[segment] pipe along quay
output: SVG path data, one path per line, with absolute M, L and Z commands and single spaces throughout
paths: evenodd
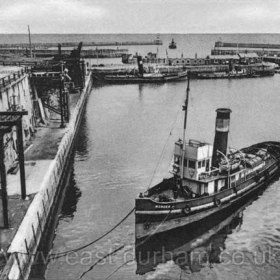
M 91 72 L 87 70 L 87 65 L 80 58 L 81 44 L 68 57 L 54 59 L 46 64 L 35 64 L 27 67 L 21 66 L 0 66 L 0 169 L 1 173 L 0 234 L 0 280 L 17 279 L 28 279 L 42 236 L 55 205 L 59 203 L 60 194 L 65 187 L 62 183 L 67 175 L 67 166 L 69 161 L 74 140 L 78 130 L 88 96 L 92 87 L 92 81 Z

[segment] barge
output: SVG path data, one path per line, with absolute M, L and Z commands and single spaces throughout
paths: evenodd
M 170 178 L 165 179 L 160 183 L 148 189 L 145 193 L 141 193 L 135 201 L 135 228 L 136 240 L 156 234 L 165 232 L 201 221 L 209 221 L 223 211 L 227 210 L 243 201 L 245 197 L 249 197 L 256 191 L 279 174 L 280 152 L 280 142 L 263 142 L 238 150 L 228 150 L 227 143 L 231 110 L 226 108 L 217 109 L 214 145 L 194 140 L 185 141 L 186 122 L 189 90 L 189 78 L 188 81 L 187 96 L 183 108 L 185 112 L 183 140 L 179 139 L 175 144 L 175 148 Z

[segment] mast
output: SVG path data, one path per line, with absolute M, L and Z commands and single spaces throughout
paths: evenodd
M 184 176 L 184 160 L 185 156 L 186 134 L 187 116 L 188 107 L 189 93 L 190 90 L 189 85 L 190 77 L 188 72 L 188 81 L 187 85 L 186 96 L 185 103 L 183 107 L 183 111 L 185 112 L 184 116 L 184 120 L 183 137 L 183 141 L 182 154 L 181 171 L 181 180 L 183 180 Z
M 32 48 L 31 39 L 30 28 L 28 24 L 29 41 L 30 52 L 30 56 L 32 59 Z

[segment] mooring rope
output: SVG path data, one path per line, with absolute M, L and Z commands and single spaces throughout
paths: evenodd
M 161 225 L 162 224 L 166 221 L 170 214 L 172 210 L 171 208 L 169 212 L 165 217 L 156 228 L 151 234 L 150 234 L 142 241 L 135 246 L 135 249 L 147 242 L 156 232 Z M 108 279 L 118 271 L 124 266 L 128 263 L 134 261 L 135 259 L 134 257 L 134 259 L 127 261 L 123 263 L 118 267 L 108 276 L 104 279 L 106 280 Z
M 123 218 L 113 227 L 102 235 L 96 239 L 84 245 L 74 249 L 65 251 L 63 252 L 54 253 L 50 254 L 51 258 L 52 259 L 56 259 L 64 256 L 68 254 L 69 253 L 76 252 L 81 250 L 97 242 L 106 236 L 114 230 L 120 225 L 134 212 L 135 208 L 136 207 L 133 207 L 124 218 Z
M 92 241 L 82 246 L 62 252 L 52 253 L 48 255 L 48 259 L 51 260 L 57 259 L 65 256 L 70 253 L 79 251 L 90 246 L 91 245 L 97 242 L 109 234 L 119 226 L 134 212 L 135 208 L 136 207 L 133 207 L 124 218 L 121 219 L 116 225 L 106 232 L 99 237 Z M 12 253 L 16 253 L 31 256 L 36 256 L 37 254 L 38 253 L 33 254 L 31 253 L 15 251 L 15 252 Z
M 99 263 L 103 260 L 107 258 L 109 256 L 114 254 L 120 250 L 124 248 L 124 245 L 123 245 L 119 247 L 113 251 L 107 254 L 103 257 L 94 263 L 90 268 L 82 273 L 78 279 L 81 279 L 84 275 L 90 271 Z

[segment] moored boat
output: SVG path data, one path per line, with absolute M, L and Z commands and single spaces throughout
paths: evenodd
M 103 80 L 109 83 L 162 83 L 181 80 L 187 77 L 187 72 L 183 72 L 179 73 L 171 74 L 151 73 L 140 75 L 106 75 Z
M 141 55 L 137 57 L 138 65 L 138 73 L 134 74 L 130 74 L 110 75 L 105 75 L 103 79 L 104 79 L 105 82 L 112 83 L 162 83 L 176 81 L 181 80 L 187 77 L 187 71 L 176 72 L 166 73 L 160 73 L 159 69 L 155 68 L 152 72 L 148 73 L 144 73 L 143 63 Z
M 240 71 L 234 70 L 233 70 L 229 72 L 220 72 L 202 73 L 197 73 L 197 74 L 196 78 L 201 79 L 236 79 L 247 78 L 251 78 L 260 77 L 260 75 L 259 75 L 254 72 L 249 72 L 245 69 L 241 69 Z
M 136 240 L 147 236 L 181 227 L 206 219 L 210 219 L 233 206 L 263 187 L 271 180 L 279 174 L 280 152 L 280 142 L 262 142 L 240 150 L 228 151 L 227 143 L 231 110 L 226 108 L 217 109 L 217 113 L 214 145 L 194 140 L 185 141 L 185 136 L 189 88 L 188 81 L 187 95 L 184 107 L 185 115 L 183 140 L 178 140 L 175 144 L 175 148 L 171 173 L 171 177 L 152 187 L 138 197 L 135 202 L 135 227 Z
M 142 275 L 156 270 L 158 265 L 166 263 L 172 260 L 181 267 L 183 262 L 185 268 L 191 270 L 195 269 L 196 265 L 195 258 L 191 257 L 198 251 L 201 252 L 201 248 L 208 256 L 211 256 L 212 262 L 220 263 L 222 249 L 225 248 L 225 241 L 228 235 L 236 228 L 241 226 L 243 219 L 243 210 L 253 201 L 251 199 L 237 210 L 232 209 L 230 214 L 226 210 L 217 220 L 213 220 L 212 223 L 196 223 L 191 226 L 182 227 L 166 233 L 162 233 L 158 235 L 152 236 L 146 240 L 136 240 L 135 245 L 135 252 L 137 268 L 136 273 Z M 209 258 L 205 258 L 203 264 L 206 264 Z M 196 260 L 201 264 L 202 259 L 200 258 Z M 177 262 L 178 258 L 181 259 L 179 263 Z
M 169 49 L 176 49 L 177 47 L 177 46 L 173 38 L 172 39 L 172 40 L 170 44 L 169 45 Z

